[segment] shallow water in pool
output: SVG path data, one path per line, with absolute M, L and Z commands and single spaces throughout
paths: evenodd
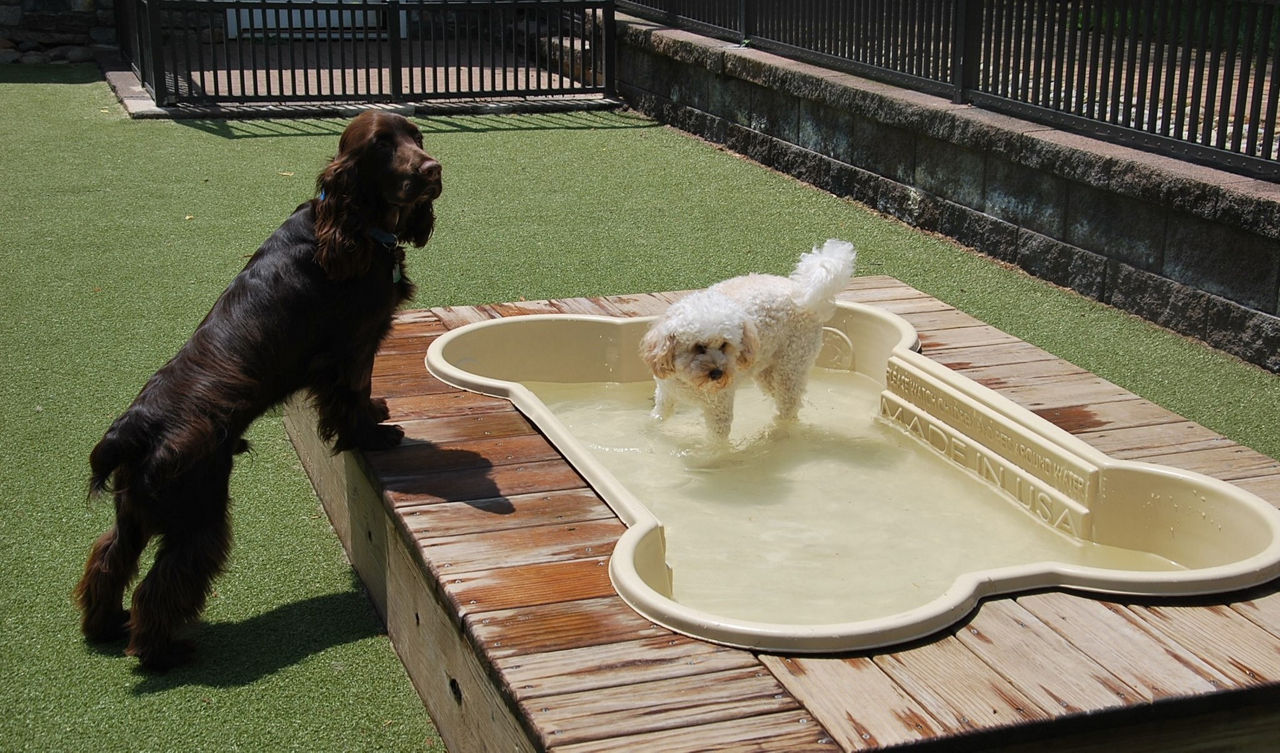
M 673 598 L 687 606 L 734 619 L 787 624 L 827 624 L 885 617 L 915 608 L 941 595 L 961 573 L 1045 561 L 1130 570 L 1177 570 L 1180 566 L 1155 555 L 1079 541 L 1038 521 L 1002 493 L 940 457 L 912 437 L 877 419 L 880 384 L 853 371 L 815 369 L 799 422 L 780 430 L 773 426 L 773 405 L 754 385 L 738 390 L 730 448 L 720 453 L 707 450 L 699 409 L 688 405 L 662 423 L 651 420 L 652 383 L 525 383 L 614 476 L 664 524 L 668 564 L 673 572 Z

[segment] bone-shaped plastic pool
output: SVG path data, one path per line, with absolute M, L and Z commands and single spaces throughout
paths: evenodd
M 653 381 L 638 355 L 638 343 L 653 319 L 555 315 L 512 317 L 464 326 L 436 339 L 425 358 L 432 375 L 454 386 L 510 399 L 563 453 L 628 526 L 610 560 L 610 576 L 619 594 L 635 611 L 672 630 L 730 645 L 781 652 L 830 652 L 882 646 L 930 634 L 962 618 L 982 597 L 1050 586 L 1120 594 L 1173 596 L 1220 592 L 1256 585 L 1280 575 L 1280 510 L 1234 486 L 1192 472 L 1110 458 L 1010 401 L 916 353 L 917 334 L 903 319 L 873 307 L 842 302 L 829 327 L 799 424 L 784 433 L 769 430 L 769 404 L 751 389 L 739 390 L 733 452 L 711 459 L 700 454 L 697 411 L 657 426 L 648 418 Z

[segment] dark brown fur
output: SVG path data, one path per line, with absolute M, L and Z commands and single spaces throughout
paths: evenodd
M 385 448 L 399 444 L 404 432 L 397 426 L 380 423 L 388 417 L 385 401 L 370 399 L 372 360 L 398 306 L 412 296 L 413 286 L 402 273 L 405 252 L 396 240 L 422 246 L 433 228 L 432 204 L 441 188 L 439 164 L 422 150 L 421 133 L 407 118 L 370 111 L 355 118 L 340 137 L 338 154 L 316 180 L 320 197 L 305 203 L 260 247 L 177 354 L 148 381 L 130 407 L 111 426 L 90 455 L 92 491 L 113 490 L 116 523 L 95 542 L 76 592 L 85 636 L 93 642 L 128 638 L 127 653 L 138 657 L 144 669 L 161 670 L 189 660 L 192 646 L 176 634 L 201 614 L 213 580 L 224 567 L 231 543 L 227 489 L 234 455 L 248 448 L 241 435 L 258 416 L 296 391 L 309 390 L 317 410 L 321 435 L 334 441 L 335 452 L 347 448 Z M 124 592 L 137 574 L 140 553 L 152 538 L 160 538 L 154 565 L 134 591 L 128 612 L 122 606 Z

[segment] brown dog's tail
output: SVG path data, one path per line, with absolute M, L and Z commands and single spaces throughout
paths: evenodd
M 90 453 L 89 463 L 91 468 L 90 487 L 91 495 L 107 491 L 112 476 L 123 466 L 132 464 L 149 451 L 154 433 L 148 430 L 132 411 L 127 411 L 114 422 Z

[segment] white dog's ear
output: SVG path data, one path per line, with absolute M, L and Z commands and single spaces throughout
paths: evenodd
M 745 320 L 743 326 L 743 331 L 741 341 L 741 346 L 737 355 L 737 363 L 739 368 L 744 369 L 750 368 L 754 362 L 759 345 L 758 333 L 755 324 L 749 320 Z
M 672 375 L 675 371 L 676 338 L 674 334 L 667 334 L 658 327 L 654 327 L 647 332 L 640 344 L 640 356 L 658 379 L 664 379 Z

